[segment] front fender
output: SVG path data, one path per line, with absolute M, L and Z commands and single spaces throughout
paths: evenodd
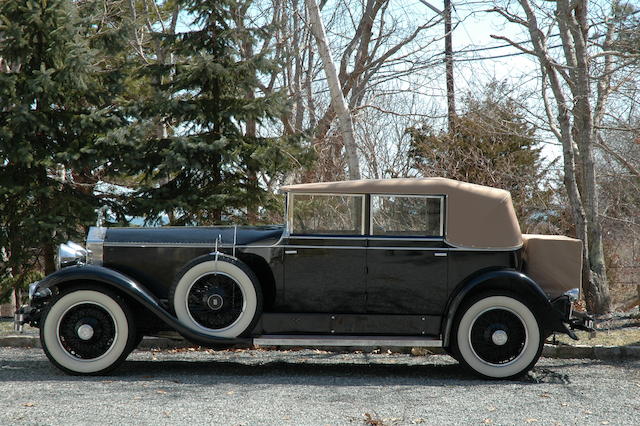
M 483 292 L 494 291 L 502 291 L 516 295 L 523 299 L 530 307 L 540 322 L 545 332 L 550 333 L 556 331 L 571 335 L 572 333 L 563 322 L 562 317 L 553 307 L 547 296 L 539 285 L 527 275 L 511 269 L 487 271 L 474 276 L 460 284 L 455 290 L 447 305 L 441 331 L 442 333 L 444 346 L 449 347 L 451 340 L 451 334 L 456 316 L 465 299 Z
M 185 326 L 174 316 L 165 309 L 160 302 L 150 291 L 137 281 L 117 271 L 105 267 L 93 265 L 79 265 L 64 268 L 48 276 L 38 284 L 37 291 L 53 288 L 63 289 L 65 285 L 71 285 L 78 282 L 97 282 L 119 291 L 139 303 L 170 327 L 189 340 L 202 345 L 250 343 L 249 339 L 214 337 L 191 329 Z

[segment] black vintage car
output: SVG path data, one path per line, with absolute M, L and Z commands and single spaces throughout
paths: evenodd
M 281 188 L 287 194 L 286 225 L 253 227 L 90 228 L 85 248 L 73 243 L 62 244 L 58 253 L 59 271 L 30 286 L 30 304 L 21 308 L 17 321 L 39 327 L 42 346 L 51 363 L 71 374 L 104 374 L 119 365 L 144 337 L 172 331 L 199 345 L 214 347 L 222 345 L 442 347 L 461 363 L 484 377 L 509 378 L 529 370 L 539 358 L 546 338 L 556 331 L 576 338 L 571 329 L 591 327 L 588 316 L 574 317 L 571 306 L 579 295 L 582 245 L 579 240 L 556 236 L 522 235 L 508 191 L 439 178 L 354 181 L 295 185 Z

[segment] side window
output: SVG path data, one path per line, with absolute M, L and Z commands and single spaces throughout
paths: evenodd
M 372 235 L 393 236 L 417 236 L 422 237 L 443 236 L 443 230 L 442 213 L 444 198 L 440 196 L 408 196 L 386 195 L 371 195 L 371 219 L 372 227 L 371 231 Z
M 323 194 L 289 194 L 290 199 L 289 210 L 290 234 L 307 235 L 313 234 L 320 235 L 364 235 L 363 211 L 364 203 L 364 195 L 347 195 L 339 194 L 335 195 Z

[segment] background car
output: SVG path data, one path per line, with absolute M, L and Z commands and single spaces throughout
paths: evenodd
M 286 225 L 245 227 L 90 228 L 85 248 L 73 243 L 60 246 L 58 271 L 30 287 L 30 305 L 21 308 L 22 320 L 40 328 L 42 345 L 52 364 L 71 374 L 105 374 L 124 360 L 144 336 L 171 330 L 198 344 L 208 346 L 242 344 L 313 346 L 383 346 L 444 347 L 453 357 L 483 377 L 498 378 L 514 377 L 528 371 L 539 359 L 545 338 L 556 331 L 576 338 L 571 328 L 590 328 L 589 316 L 574 317 L 571 306 L 580 293 L 582 241 L 560 236 L 522 235 L 508 191 L 440 178 L 367 180 L 292 185 L 281 188 L 287 194 Z

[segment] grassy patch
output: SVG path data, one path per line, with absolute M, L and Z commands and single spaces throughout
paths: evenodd
M 568 336 L 564 335 L 558 335 L 557 340 L 565 344 L 574 345 L 579 345 L 594 346 L 598 345 L 607 346 L 636 346 L 640 345 L 640 327 L 637 326 L 620 329 L 610 330 L 598 330 L 593 338 L 591 338 L 588 332 L 578 331 L 576 333 L 581 340 L 575 341 Z
M 14 325 L 12 319 L 6 319 L 2 318 L 4 319 L 0 319 L 0 336 L 14 335 L 19 333 L 14 331 Z M 25 325 L 24 330 L 24 334 L 31 335 L 40 333 L 38 329 Z
M 584 345 L 593 346 L 597 345 L 608 346 L 636 346 L 640 345 L 640 311 L 636 308 L 624 313 L 615 313 L 599 317 L 596 321 L 596 327 L 597 331 L 593 337 L 587 332 L 578 331 L 576 333 L 581 340 L 575 341 L 565 335 L 557 336 L 560 342 L 572 345 Z

